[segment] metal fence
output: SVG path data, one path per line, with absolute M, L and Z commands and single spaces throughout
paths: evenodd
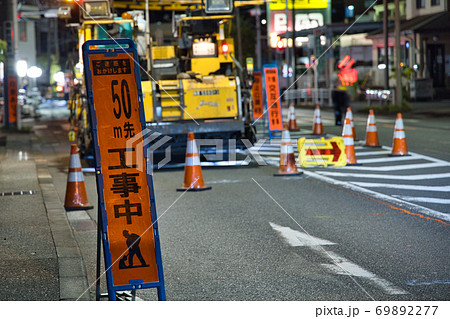
M 309 104 L 318 104 L 322 106 L 332 106 L 331 89 L 327 88 L 312 89 L 308 88 L 302 89 L 291 89 L 285 92 L 284 97 L 285 95 L 285 100 L 292 102 L 298 103 Z
M 381 105 L 388 103 L 395 103 L 395 91 L 393 90 L 377 90 L 368 89 L 365 91 L 366 97 L 366 99 L 370 107 L 374 101 L 379 101 L 377 102 Z

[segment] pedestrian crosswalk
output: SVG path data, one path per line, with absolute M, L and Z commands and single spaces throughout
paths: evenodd
M 412 152 L 407 156 L 400 156 L 390 157 L 391 148 L 384 146 L 377 148 L 363 147 L 364 141 L 355 142 L 355 149 L 358 166 L 330 167 L 314 167 L 302 168 L 306 175 L 321 178 L 327 181 L 361 190 L 366 190 L 370 193 L 399 200 L 426 208 L 433 215 L 450 221 L 450 162 Z M 270 141 L 268 139 L 258 151 L 267 164 L 279 167 L 279 160 L 280 140 L 274 139 Z M 298 157 L 298 152 L 296 142 L 299 137 L 305 136 L 305 132 L 299 133 L 293 132 L 291 136 L 296 158 Z

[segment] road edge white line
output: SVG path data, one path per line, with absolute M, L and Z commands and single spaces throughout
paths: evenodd
M 341 186 L 348 189 L 372 196 L 372 197 L 389 202 L 394 203 L 401 206 L 405 206 L 409 209 L 421 214 L 426 215 L 430 217 L 436 218 L 450 222 L 450 215 L 439 212 L 428 208 L 405 201 L 394 197 L 363 188 L 353 184 L 350 182 L 346 182 L 340 181 L 311 172 L 304 170 L 304 174 L 313 178 L 335 185 Z

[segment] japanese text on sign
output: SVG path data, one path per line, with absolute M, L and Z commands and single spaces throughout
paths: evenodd
M 97 123 L 97 134 L 102 170 L 104 203 L 108 224 L 108 233 L 112 261 L 113 285 L 127 285 L 132 280 L 141 279 L 145 282 L 158 282 L 158 275 L 156 263 L 154 235 L 151 216 L 150 196 L 147 181 L 145 158 L 136 157 L 136 148 L 127 146 L 127 141 L 141 131 L 137 86 L 134 71 L 134 61 L 125 53 L 120 53 L 114 58 L 108 58 L 101 54 L 90 54 L 90 64 L 92 71 L 92 87 Z M 137 159 L 132 163 L 127 163 L 127 158 Z
M 274 130 L 282 130 L 283 128 L 281 110 L 280 96 L 279 91 L 278 74 L 277 67 L 271 68 L 264 68 L 265 84 L 266 96 L 268 112 L 269 129 L 273 131 Z
M 18 92 L 17 83 L 17 78 L 16 76 L 12 74 L 8 74 L 7 80 L 8 86 L 8 91 L 9 113 L 9 123 L 12 124 L 17 122 L 17 90 Z
M 263 116 L 263 106 L 262 85 L 262 81 L 261 76 L 262 78 L 261 72 L 254 72 L 254 81 L 252 89 L 253 101 L 253 115 L 254 119 L 258 119 Z

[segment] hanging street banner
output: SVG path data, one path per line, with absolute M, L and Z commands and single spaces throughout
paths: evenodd
M 263 117 L 263 101 L 262 80 L 262 76 L 260 71 L 258 71 L 253 73 L 254 79 L 253 86 L 252 86 L 253 108 L 253 120 L 257 120 Z
M 288 0 L 288 8 L 289 10 L 296 9 L 323 9 L 327 8 L 328 4 L 328 0 Z M 285 10 L 286 6 L 286 1 L 284 0 L 274 0 L 276 1 L 271 1 L 269 5 L 270 10 Z
M 94 140 L 97 184 L 102 221 L 102 234 L 107 274 L 109 300 L 115 300 L 115 292 L 121 290 L 133 290 L 143 288 L 158 288 L 158 299 L 165 300 L 163 273 L 156 214 L 152 176 L 147 173 L 147 143 L 141 143 L 131 146 L 129 141 L 145 130 L 145 121 L 140 78 L 138 59 L 135 43 L 128 39 L 118 39 L 116 40 L 88 40 L 83 46 L 83 56 L 92 132 Z M 130 162 L 129 158 L 135 160 Z
M 9 124 L 15 124 L 17 121 L 17 95 L 18 89 L 17 82 L 17 78 L 15 74 L 8 73 L 7 76 L 7 82 L 8 90 L 7 88 L 8 108 L 8 118 Z
M 275 65 L 264 65 L 263 68 L 266 99 L 266 105 L 268 117 L 269 133 L 273 131 L 282 131 L 283 129 L 282 117 L 281 108 L 281 102 L 279 86 L 278 69 Z

